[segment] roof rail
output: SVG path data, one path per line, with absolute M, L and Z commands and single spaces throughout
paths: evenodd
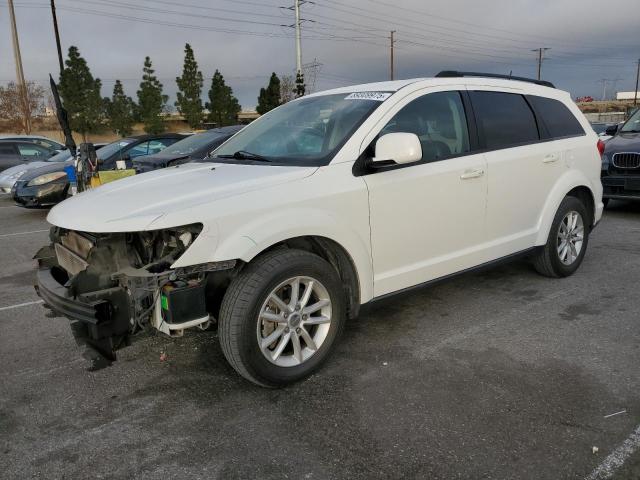
M 446 70 L 438 73 L 435 77 L 438 78 L 472 77 L 478 77 L 495 78 L 527 82 L 548 87 L 555 88 L 554 84 L 548 81 L 515 76 L 509 75 L 488 73 L 468 72 L 450 71 Z

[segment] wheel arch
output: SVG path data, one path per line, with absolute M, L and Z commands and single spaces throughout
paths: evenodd
M 547 241 L 553 220 L 558 209 L 563 199 L 567 196 L 573 196 L 583 201 L 589 212 L 590 217 L 589 222 L 590 228 L 594 225 L 596 220 L 595 216 L 596 206 L 595 194 L 588 179 L 580 172 L 573 170 L 568 172 L 560 178 L 548 196 L 539 221 L 538 235 L 536 241 L 536 245 L 544 245 Z

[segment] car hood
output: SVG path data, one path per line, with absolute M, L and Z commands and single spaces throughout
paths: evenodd
M 294 167 L 246 164 L 206 163 L 191 163 L 154 171 L 116 181 L 74 196 L 55 206 L 47 217 L 49 223 L 67 229 L 98 233 L 150 230 L 177 226 L 188 222 L 172 225 L 164 216 L 180 212 L 179 218 L 186 218 L 189 211 L 203 204 L 209 205 L 220 199 L 304 178 L 314 173 L 318 167 Z M 190 223 L 205 220 L 197 218 Z M 213 204 L 210 211 L 215 212 Z
M 64 171 L 65 166 L 74 164 L 72 160 L 70 160 L 63 162 L 37 162 L 43 164 L 35 168 L 30 169 L 21 176 L 20 179 L 22 181 L 29 181 L 41 175 L 54 172 Z
M 2 171 L 0 174 L 0 183 L 8 181 L 8 178 L 16 173 L 21 171 L 25 172 L 42 167 L 48 165 L 47 162 L 36 161 L 15 166 Z
M 630 152 L 640 152 L 640 134 L 636 133 L 619 133 L 612 138 L 611 138 L 606 142 L 605 153 Z

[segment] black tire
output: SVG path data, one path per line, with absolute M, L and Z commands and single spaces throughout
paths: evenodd
M 578 269 L 586 253 L 591 225 L 591 219 L 585 206 L 580 199 L 570 196 L 566 196 L 562 201 L 555 215 L 546 244 L 537 252 L 533 258 L 533 264 L 537 272 L 544 276 L 556 278 L 570 276 Z M 561 222 L 570 211 L 576 211 L 582 218 L 584 229 L 583 243 L 579 254 L 575 260 L 569 266 L 562 262 L 558 253 L 557 237 Z
M 346 318 L 346 306 L 344 290 L 338 274 L 330 264 L 317 255 L 300 250 L 290 249 L 279 249 L 262 255 L 251 261 L 231 283 L 226 292 L 222 302 L 219 318 L 219 339 L 224 355 L 232 367 L 241 375 L 255 384 L 266 387 L 279 387 L 303 379 L 319 368 L 332 351 L 337 339 L 343 330 Z M 329 331 L 323 343 L 311 357 L 300 365 L 287 367 L 278 366 L 266 359 L 259 347 L 257 337 L 258 321 L 261 307 L 271 291 L 284 281 L 294 276 L 308 276 L 320 280 L 330 295 L 332 312 Z

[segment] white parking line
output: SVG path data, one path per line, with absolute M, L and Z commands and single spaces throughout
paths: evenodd
M 49 228 L 44 230 L 38 230 L 34 231 L 20 232 L 5 234 L 0 234 L 0 238 L 15 236 L 31 234 L 38 233 L 49 232 Z
M 43 303 L 43 300 L 37 300 L 35 301 L 27 302 L 8 306 L 2 307 L 0 307 L 0 311 L 2 311 L 23 307 L 38 304 Z
M 639 425 L 624 442 L 610 454 L 605 459 L 585 480 L 603 480 L 611 478 L 617 469 L 622 466 L 627 459 L 640 448 L 640 427 Z

